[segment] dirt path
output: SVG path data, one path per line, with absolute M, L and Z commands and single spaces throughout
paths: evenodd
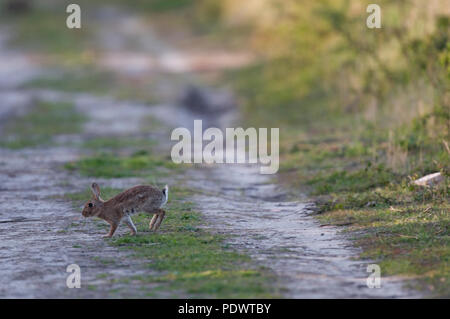
M 62 146 L 43 149 L 29 149 L 17 151 L 0 150 L 0 260 L 0 297 L 142 297 L 141 289 L 119 279 L 144 272 L 143 262 L 130 258 L 128 253 L 116 249 L 100 238 L 105 231 L 92 222 L 81 221 L 79 211 L 57 196 L 69 192 L 84 189 L 91 181 L 67 174 L 60 165 L 82 155 L 83 150 Z M 370 262 L 353 260 L 359 254 L 347 238 L 332 227 L 321 227 L 308 213 L 308 204 L 302 200 L 288 201 L 283 190 L 271 183 L 267 176 L 259 175 L 257 167 L 241 165 L 219 165 L 190 170 L 185 177 L 185 184 L 200 190 L 194 199 L 198 208 L 204 215 L 211 229 L 233 235 L 230 244 L 250 254 L 256 262 L 271 268 L 279 277 L 278 285 L 285 288 L 286 297 L 341 298 L 390 297 L 399 298 L 416 296 L 402 287 L 402 283 L 394 279 L 383 279 L 382 289 L 368 289 L 365 283 L 367 276 L 366 267 Z M 151 106 L 82 94 L 70 94 L 50 91 L 18 90 L 17 87 L 26 77 L 16 81 L 14 85 L 4 80 L 12 70 L 0 69 L 0 93 L 24 108 L 33 99 L 49 101 L 70 101 L 89 118 L 81 135 L 70 137 L 81 140 L 87 135 L 116 136 L 141 132 L 141 120 L 150 114 L 170 127 L 181 126 L 190 128 L 198 116 L 172 104 Z M 154 69 L 124 68 L 125 63 L 113 63 L 130 54 L 150 54 L 157 65 L 165 65 L 170 57 L 178 59 L 180 78 L 175 82 L 162 77 L 161 88 L 172 92 L 180 89 L 180 84 L 198 81 L 189 73 L 182 73 L 190 68 L 181 52 L 176 52 L 158 38 L 139 20 L 113 10 L 100 18 L 99 42 L 104 48 L 114 53 L 114 58 L 106 59 L 105 67 L 124 76 L 136 76 L 136 72 L 154 72 Z M 84 282 L 92 286 L 85 289 L 67 289 L 65 267 L 73 263 L 80 265 Z M 125 187 L 138 183 L 138 179 L 111 179 L 98 181 L 112 187 Z M 39 72 L 22 56 L 16 54 L 18 67 L 30 70 L 28 78 Z M 220 118 L 204 120 L 215 126 L 232 125 L 233 113 Z M 4 46 L 0 46 L 1 57 L 11 54 Z M 138 43 L 132 52 L 127 44 Z M 12 102 L 4 103 L 0 109 L 5 110 Z M 3 117 L 8 118 L 13 113 L 4 111 Z M 118 234 L 128 231 L 122 226 Z M 170 142 L 168 134 L 163 144 Z M 110 277 L 118 279 L 111 283 Z
M 268 180 L 266 176 L 260 175 L 257 167 L 232 165 L 200 170 L 191 173 L 194 187 L 204 190 L 205 194 L 196 196 L 195 200 L 206 217 L 212 228 L 227 234 L 233 234 L 231 243 L 235 248 L 245 251 L 260 264 L 270 268 L 278 275 L 279 280 L 278 284 L 285 289 L 285 296 L 289 298 L 396 298 L 419 297 L 416 293 L 402 288 L 403 282 L 398 278 L 382 278 L 382 287 L 378 289 L 368 289 L 366 282 L 367 276 L 366 267 L 373 262 L 357 260 L 359 250 L 353 247 L 349 239 L 334 227 L 320 227 L 319 223 L 309 214 L 309 203 L 302 201 L 290 201 L 286 199 L 286 193 Z
M 83 152 L 76 147 L 58 146 L 53 147 L 12 150 L 0 149 L 0 298 L 55 298 L 80 297 L 84 298 L 129 297 L 144 296 L 140 288 L 126 281 L 132 274 L 149 273 L 143 262 L 131 258 L 130 254 L 113 247 L 100 237 L 107 231 L 97 223 L 82 220 L 80 210 L 61 198 L 63 194 L 84 190 L 91 180 L 71 175 L 62 169 L 62 165 L 81 156 Z M 88 115 L 90 121 L 86 123 L 83 134 L 76 136 L 71 136 L 67 139 L 83 140 L 84 136 L 94 134 L 101 135 L 134 133 L 140 130 L 139 122 L 145 112 L 142 105 L 131 105 L 81 94 L 73 95 L 57 92 L 53 92 L 19 89 L 20 84 L 41 73 L 30 61 L 25 54 L 7 49 L 3 43 L 8 38 L 3 34 L 0 44 L 0 59 L 2 66 L 0 70 L 0 126 L 11 117 L 22 114 L 33 106 L 33 101 L 68 101 L 74 103 L 78 111 Z M 82 283 L 88 283 L 81 289 L 68 289 L 66 285 L 67 272 L 66 267 L 71 264 L 78 264 L 81 269 Z M 138 179 L 114 179 L 98 181 L 104 185 L 120 188 L 138 183 Z M 126 228 L 119 228 L 119 234 L 126 232 Z M 107 114 L 112 117 L 104 118 L 102 114 Z M 124 125 L 124 120 L 133 125 Z

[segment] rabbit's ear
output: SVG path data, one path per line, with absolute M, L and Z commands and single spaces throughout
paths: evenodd
M 92 183 L 91 188 L 93 194 L 95 198 L 96 199 L 98 200 L 100 196 L 100 188 L 97 183 L 93 182 L 95 183 Z

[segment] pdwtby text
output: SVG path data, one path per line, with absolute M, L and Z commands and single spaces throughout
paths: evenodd
M 180 305 L 178 311 L 179 314 L 202 314 L 208 317 L 214 312 L 220 312 L 224 314 L 268 314 L 271 304 L 251 304 L 253 303 L 245 304 L 222 304 L 222 308 L 212 306 L 200 305 L 190 305 L 187 303 L 184 305 Z

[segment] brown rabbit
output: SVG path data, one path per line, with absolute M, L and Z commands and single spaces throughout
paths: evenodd
M 149 225 L 149 229 L 156 231 L 160 226 L 165 216 L 165 211 L 160 208 L 168 201 L 168 186 L 166 185 L 163 190 L 147 185 L 142 185 L 133 187 L 119 194 L 105 202 L 100 196 L 100 189 L 97 183 L 92 183 L 91 188 L 94 198 L 85 204 L 82 214 L 85 217 L 91 217 L 96 216 L 108 222 L 111 226 L 109 233 L 105 237 L 112 237 L 122 219 L 131 230 L 131 234 L 135 235 L 137 231 L 135 226 L 132 221 L 131 215 L 140 211 L 143 211 L 150 214 L 154 214 Z

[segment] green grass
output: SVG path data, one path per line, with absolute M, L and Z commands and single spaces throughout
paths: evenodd
M 53 75 L 49 74 L 34 78 L 22 86 L 25 88 L 40 88 L 68 92 L 79 92 L 101 94 L 109 94 L 114 84 L 114 77 L 108 72 L 92 70 L 92 66 L 87 67 L 81 66 L 81 69 L 78 65 L 76 69 L 67 69 L 64 71 Z
M 330 174 L 325 174 L 313 178 L 308 181 L 308 184 L 314 185 L 315 190 L 314 194 L 326 194 L 332 191 L 336 192 L 353 191 L 362 191 L 379 186 L 387 185 L 395 176 L 381 165 L 374 169 L 368 168 L 358 170 L 354 172 L 348 172 L 344 170 L 339 170 Z
M 141 150 L 145 150 L 150 151 L 154 145 L 155 146 L 156 142 L 155 140 L 133 137 L 96 137 L 88 140 L 83 143 L 82 147 L 88 149 L 118 151 L 127 149 L 131 149 L 136 151 Z
M 61 103 L 39 102 L 29 112 L 22 116 L 13 118 L 5 125 L 0 140 L 0 146 L 15 149 L 40 145 L 46 145 L 50 144 L 55 136 L 66 134 L 75 134 L 81 131 L 83 122 L 85 121 L 85 117 L 77 112 L 71 103 Z
M 450 279 L 450 238 L 449 234 L 450 216 L 448 203 L 440 202 L 435 203 L 404 205 L 397 205 L 389 207 L 335 209 L 319 216 L 319 220 L 326 224 L 343 225 L 350 225 L 349 231 L 362 231 L 364 235 L 357 237 L 356 243 L 364 249 L 363 257 L 378 261 L 384 275 L 399 275 L 414 276 L 418 278 L 416 288 L 427 291 L 431 296 L 450 297 L 449 285 Z
M 121 156 L 110 153 L 102 153 L 90 157 L 86 157 L 76 161 L 67 163 L 64 168 L 72 171 L 76 171 L 83 175 L 93 177 L 115 178 L 128 177 L 143 177 L 151 179 L 163 176 L 169 173 L 169 171 L 180 168 L 169 159 L 160 157 L 160 156 L 154 154 L 150 154 L 146 149 L 135 153 L 130 156 Z
M 136 257 L 148 259 L 150 268 L 160 271 L 162 275 L 136 276 L 132 278 L 147 283 L 156 282 L 166 284 L 169 290 L 186 292 L 190 297 L 229 298 L 259 298 L 274 297 L 278 295 L 270 285 L 271 274 L 253 264 L 248 256 L 238 253 L 226 247 L 224 237 L 210 232 L 202 228 L 204 224 L 202 216 L 193 209 L 191 204 L 184 199 L 188 190 L 175 188 L 172 192 L 173 196 L 167 207 L 167 216 L 158 233 L 148 233 L 149 216 L 140 215 L 133 218 L 138 226 L 138 236 L 126 236 L 113 239 L 114 245 L 133 250 Z
M 450 223 L 449 186 L 450 180 L 446 165 L 450 160 L 450 156 L 442 146 L 422 144 L 422 148 L 435 148 L 428 153 L 409 151 L 408 156 L 409 168 L 405 171 L 387 167 L 387 150 L 390 146 L 366 141 L 364 136 L 359 136 L 356 151 L 351 146 L 344 151 L 350 134 L 335 134 L 332 139 L 323 130 L 312 139 L 304 136 L 293 142 L 286 142 L 282 156 L 285 160 L 280 178 L 281 181 L 297 187 L 311 194 L 317 205 L 316 214 L 321 223 L 339 226 L 346 226 L 345 231 L 350 233 L 355 239 L 355 245 L 364 248 L 361 257 L 373 259 L 379 264 L 384 275 L 402 275 L 416 278 L 411 286 L 435 297 L 450 297 L 450 236 L 449 229 Z M 410 180 L 441 169 L 445 177 L 443 184 L 433 188 L 426 188 L 413 185 Z M 380 137 L 374 134 L 371 141 L 375 141 Z
M 138 100 L 150 104 L 160 103 L 162 94 L 156 79 L 147 76 L 144 80 L 131 81 L 126 77 L 122 77 L 105 70 L 99 69 L 97 60 L 102 57 L 103 48 L 98 44 L 97 33 L 99 25 L 94 13 L 102 10 L 107 6 L 116 6 L 121 10 L 126 10 L 136 14 L 165 12 L 184 8 L 192 4 L 193 0 L 179 0 L 171 1 L 157 0 L 149 1 L 145 0 L 129 2 L 121 0 L 105 1 L 82 1 L 78 2 L 82 10 L 82 29 L 67 29 L 66 24 L 66 19 L 68 15 L 65 11 L 67 4 L 55 2 L 51 5 L 45 5 L 43 1 L 36 0 L 34 9 L 26 13 L 18 15 L 9 15 L 0 11 L 3 20 L 13 28 L 12 36 L 9 44 L 19 50 L 24 50 L 35 56 L 39 64 L 50 69 L 56 69 L 59 73 L 41 75 L 32 79 L 23 85 L 26 88 L 46 88 L 54 90 L 69 92 L 85 92 L 102 95 L 106 95 L 125 100 Z M 129 51 L 135 49 L 140 50 L 139 48 L 129 47 Z M 94 12 L 92 16 L 86 12 Z
M 87 25 L 86 19 L 82 20 L 82 29 L 68 29 L 66 26 L 66 20 L 67 16 L 64 5 L 59 5 L 50 10 L 46 9 L 36 8 L 27 14 L 11 17 L 6 16 L 6 21 L 14 23 L 15 27 L 14 37 L 10 40 L 15 47 L 24 47 L 28 49 L 52 55 L 53 58 L 57 57 L 62 59 L 66 65 L 73 65 L 86 62 L 90 60 L 89 56 L 83 53 L 89 45 L 89 40 L 92 29 L 92 25 Z
M 60 70 L 51 74 L 47 74 L 31 79 L 21 87 L 28 88 L 48 89 L 74 93 L 89 93 L 102 96 L 114 97 L 119 100 L 128 100 L 144 102 L 150 104 L 154 104 L 161 101 L 160 95 L 154 79 L 146 79 L 145 81 L 131 82 L 126 78 L 124 79 L 108 71 L 100 70 L 94 65 L 93 61 L 88 60 L 80 61 L 73 65 L 66 65 L 65 60 L 58 64 L 53 63 L 50 67 L 59 67 Z
M 132 2 L 127 1 L 123 0 L 111 0 L 103 3 L 114 4 L 129 7 L 134 10 L 138 10 L 142 12 L 156 13 L 160 13 L 175 10 L 182 9 L 190 6 L 196 2 L 192 0 L 173 0 L 169 1 L 165 0 L 136 0 Z M 99 3 L 102 3 L 100 0 Z
M 102 263 L 100 264 L 107 265 L 114 264 L 115 262 L 116 261 L 112 258 L 108 259 L 99 257 L 95 256 L 97 257 L 93 257 L 93 259 L 97 262 Z

